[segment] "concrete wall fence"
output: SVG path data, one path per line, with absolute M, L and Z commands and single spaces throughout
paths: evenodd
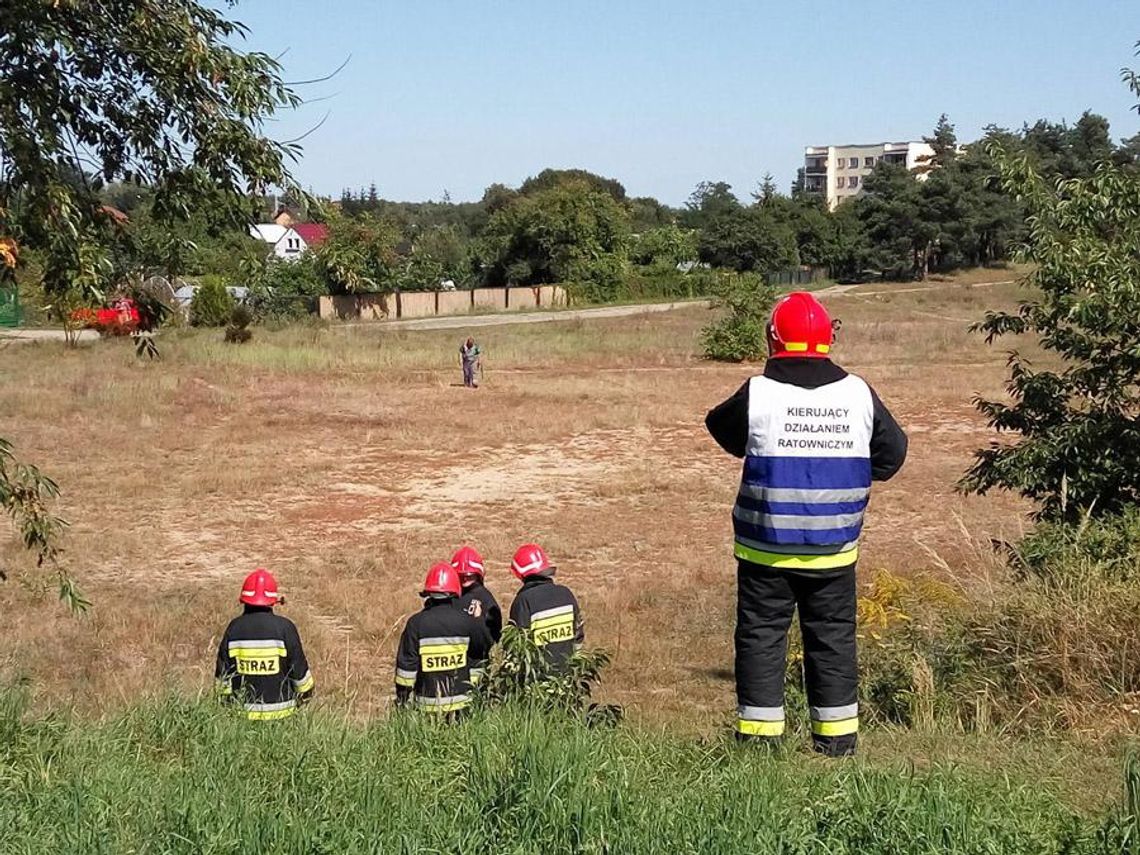
M 368 320 L 405 319 L 487 312 L 545 309 L 567 305 L 567 296 L 564 287 L 550 285 L 538 287 L 494 288 L 432 292 L 404 292 L 397 294 L 371 294 L 320 296 L 318 303 L 318 312 L 321 319 L 340 320 Z

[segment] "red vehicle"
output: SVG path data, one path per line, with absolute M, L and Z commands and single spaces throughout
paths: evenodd
M 137 330 L 140 319 L 139 311 L 131 298 L 116 298 L 110 302 L 108 307 L 96 309 L 79 309 L 72 313 L 72 320 L 86 328 L 95 329 L 102 335 L 129 335 Z

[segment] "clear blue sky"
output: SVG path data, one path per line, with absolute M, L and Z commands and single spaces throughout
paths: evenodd
M 581 167 L 621 180 L 631 195 L 651 195 L 679 205 L 700 180 L 728 180 L 743 197 L 767 171 L 787 190 L 806 145 L 917 139 L 946 111 L 965 141 L 990 122 L 1014 128 L 1040 117 L 1074 120 L 1087 108 L 1108 116 L 1117 139 L 1140 130 L 1118 70 L 1133 61 L 1133 44 L 1140 39 L 1140 4 L 1135 0 L 975 0 L 897 3 L 874 0 L 852 2 L 619 0 L 578 2 L 543 0 L 425 0 L 396 3 L 373 0 L 244 0 L 230 14 L 251 27 L 247 47 L 280 54 L 290 79 L 303 79 L 329 72 L 351 53 L 351 62 L 334 80 L 302 89 L 309 98 L 332 96 L 281 119 L 272 132 L 280 138 L 303 131 L 331 110 L 327 123 L 305 140 L 305 159 L 294 170 L 302 183 L 328 195 L 374 181 L 383 197 L 407 200 L 439 199 L 446 189 L 455 201 L 477 199 L 492 181 L 515 185 L 546 166 Z

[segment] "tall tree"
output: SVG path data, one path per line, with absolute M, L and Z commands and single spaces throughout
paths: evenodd
M 756 190 L 751 194 L 755 203 L 759 205 L 764 205 L 770 203 L 779 196 L 779 192 L 773 176 L 770 172 L 765 174 L 759 183 Z
M 572 180 L 516 198 L 492 216 L 481 239 L 478 253 L 484 277 L 490 284 L 530 285 L 557 282 L 579 283 L 594 300 L 612 297 L 627 267 L 630 230 L 630 217 L 627 207 L 617 202 L 611 194 L 586 181 Z
M 1086 110 L 1077 122 L 1070 135 L 1070 150 L 1071 162 L 1067 171 L 1074 176 L 1079 175 L 1087 176 L 1092 174 L 1100 163 L 1111 160 L 1116 148 L 1111 138 L 1109 121 L 1104 117 Z
M 625 202 L 627 197 L 624 186 L 615 179 L 609 178 L 581 169 L 556 169 L 548 168 L 536 175 L 525 180 L 519 189 L 519 194 L 528 195 L 569 183 L 585 184 L 596 190 L 606 193 L 619 203 Z
M 391 290 L 399 285 L 398 278 L 401 267 L 401 258 L 397 248 L 401 238 L 399 227 L 391 220 L 366 212 L 353 218 L 335 215 L 329 219 L 329 237 L 318 248 L 315 254 L 316 268 L 324 279 L 331 293 L 354 293 Z
M 737 208 L 719 214 L 710 219 L 701 233 L 699 245 L 700 260 L 716 267 L 726 267 L 742 272 L 755 272 L 766 273 L 799 264 L 795 235 L 788 224 L 766 207 Z
M 928 270 L 931 248 L 937 234 L 937 225 L 924 218 L 923 196 L 920 182 L 903 165 L 880 163 L 865 180 L 865 195 L 843 204 L 855 205 L 870 245 L 867 262 L 885 276 L 897 278 L 923 277 Z
M 266 121 L 281 109 L 297 106 L 299 99 L 282 80 L 280 66 L 271 56 L 234 47 L 246 30 L 216 10 L 193 0 L 124 0 L 110 4 L 8 0 L 4 12 L 4 35 L 0 39 L 0 179 L 0 208 L 8 213 L 7 227 L 19 239 L 45 251 L 44 283 L 50 291 L 62 292 L 76 285 L 95 295 L 105 285 L 110 267 L 107 237 L 115 224 L 98 197 L 97 182 L 126 181 L 148 185 L 154 192 L 153 213 L 161 221 L 179 220 L 204 205 L 238 223 L 251 214 L 244 193 L 271 185 L 292 187 L 287 163 L 299 153 L 297 144 L 272 141 L 264 131 Z
M 635 232 L 640 233 L 674 224 L 677 219 L 677 212 L 673 209 L 652 197 L 635 197 L 630 200 L 632 219 L 632 226 Z
M 933 153 L 924 165 L 925 170 L 943 167 L 952 162 L 957 155 L 958 144 L 954 126 L 944 112 L 940 117 L 931 136 L 922 138 L 925 142 L 932 147 Z
M 726 213 L 738 210 L 741 206 L 739 199 L 732 192 L 731 185 L 722 181 L 712 182 L 706 181 L 698 184 L 686 202 L 685 211 L 682 216 L 683 226 L 700 229 L 713 218 Z
M 981 450 L 962 483 L 967 490 L 980 493 L 997 488 L 1014 490 L 1038 503 L 1040 517 L 1074 522 L 1086 515 L 1113 514 L 1140 503 L 1140 329 L 1136 300 L 1140 285 L 1140 176 L 1133 170 L 1101 160 L 1092 176 L 1057 180 L 1043 172 L 1029 153 L 994 149 L 1007 191 L 1025 201 L 1029 230 L 1024 257 L 1034 265 L 1027 281 L 1032 290 L 1016 312 L 990 312 L 978 326 L 990 341 L 1009 334 L 1034 334 L 1043 348 L 1061 359 L 1059 367 L 1038 368 L 1016 352 L 1010 355 L 1008 389 L 1011 402 L 978 399 L 977 405 L 995 429 L 1016 434 L 1018 440 Z M 1140 99 L 1140 78 L 1126 70 L 1124 77 Z

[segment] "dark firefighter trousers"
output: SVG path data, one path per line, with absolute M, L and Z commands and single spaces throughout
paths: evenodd
M 784 694 L 788 631 L 797 605 L 804 652 L 804 678 L 809 706 L 814 747 L 827 754 L 840 755 L 854 752 L 858 732 L 856 629 L 856 591 L 854 566 L 835 571 L 816 572 L 779 570 L 740 560 L 738 564 L 738 598 L 735 640 L 735 672 L 738 702 L 737 733 L 742 737 L 778 737 L 785 729 Z

